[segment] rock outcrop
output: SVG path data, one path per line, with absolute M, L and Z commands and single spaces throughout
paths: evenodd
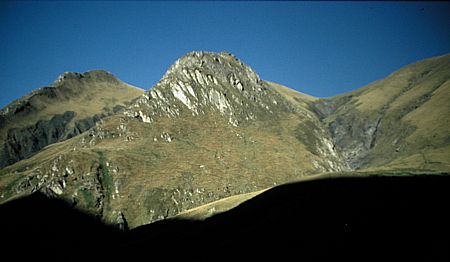
M 115 78 L 111 73 L 101 70 L 96 70 L 84 73 L 66 72 L 58 77 L 51 86 L 41 88 L 24 97 L 13 102 L 0 111 L 0 168 L 10 165 L 22 159 L 29 158 L 47 145 L 66 140 L 91 128 L 101 119 L 122 110 L 127 103 L 141 94 L 141 90 L 128 85 Z
M 169 69 L 157 85 L 148 91 L 140 98 L 136 100 L 134 106 L 127 111 L 127 115 L 138 117 L 144 122 L 152 122 L 155 117 L 162 116 L 177 117 L 183 114 L 198 115 L 204 115 L 214 111 L 228 118 L 229 123 L 235 126 L 254 119 L 270 119 L 278 116 L 279 112 L 286 112 L 292 110 L 289 103 L 277 92 L 270 88 L 266 82 L 261 80 L 257 74 L 249 67 L 245 65 L 232 55 L 227 53 L 193 52 L 176 61 Z
M 406 167 L 416 162 L 413 166 L 418 164 L 432 169 L 426 155 L 439 155 L 434 164 L 441 166 L 446 165 L 444 159 L 450 143 L 446 138 L 450 130 L 448 123 L 448 114 L 450 107 L 443 99 L 444 93 L 448 96 L 450 80 L 450 55 L 425 60 L 405 67 L 393 73 L 385 79 L 373 83 L 361 89 L 333 98 L 319 100 L 313 103 L 312 107 L 328 128 L 333 138 L 333 142 L 342 153 L 343 159 L 351 169 L 360 169 L 381 167 L 402 158 L 407 158 L 415 155 L 416 160 L 405 160 L 403 165 L 397 161 L 396 166 L 402 165 Z
M 4 143 L 4 152 L 0 161 L 0 166 L 6 166 L 22 159 L 30 157 L 41 149 L 48 145 L 62 140 L 68 135 L 67 132 L 69 122 L 74 118 L 76 112 L 68 111 L 67 112 L 53 116 L 50 120 L 39 120 L 36 124 L 20 129 L 15 129 L 15 128 L 8 130 L 6 140 Z

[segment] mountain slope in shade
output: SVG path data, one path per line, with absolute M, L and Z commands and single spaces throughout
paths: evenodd
M 139 227 L 126 232 L 103 225 L 96 219 L 76 211 L 62 201 L 48 198 L 37 193 L 0 206 L 0 225 L 3 239 L 2 248 L 3 255 L 17 255 L 17 246 L 27 250 L 20 257 L 33 257 L 44 249 L 52 247 L 52 257 L 68 256 L 84 258 L 88 255 L 104 259 L 110 256 L 115 259 L 122 256 L 126 258 L 145 255 L 187 258 L 207 258 L 217 256 L 235 258 L 266 258 L 270 256 L 289 259 L 294 256 L 302 261 L 339 259 L 355 261 L 368 260 L 449 261 L 448 251 L 450 227 L 448 223 L 450 216 L 446 209 L 449 190 L 450 177 L 448 173 L 433 174 L 429 173 L 412 174 L 404 173 L 397 177 L 379 172 L 375 176 L 363 177 L 353 173 L 354 177 L 323 179 L 277 186 L 224 213 L 199 221 L 180 219 L 170 219 Z
M 57 80 L 50 86 L 41 88 L 11 103 L 0 111 L 0 167 L 6 166 L 33 155 L 47 145 L 67 139 L 86 131 L 102 118 L 120 110 L 131 100 L 142 94 L 143 90 L 124 83 L 116 78 L 110 73 L 100 70 L 95 70 L 83 74 L 67 72 L 59 76 Z
M 228 53 L 192 52 L 175 62 L 155 86 L 134 99 L 124 108 L 103 116 L 85 131 L 69 139 L 45 147 L 32 156 L 0 169 L 0 203 L 38 191 L 48 196 L 64 199 L 77 209 L 98 217 L 106 223 L 132 228 L 175 216 L 186 211 L 230 196 L 247 194 L 288 182 L 301 180 L 320 173 L 348 171 L 358 169 L 375 170 L 379 169 L 449 171 L 448 114 L 448 104 L 449 56 L 437 57 L 403 68 L 386 78 L 354 92 L 328 99 L 318 99 L 295 91 L 281 85 L 260 79 L 256 72 Z M 81 89 L 83 80 L 77 79 L 72 86 Z M 103 73 L 91 80 L 104 82 Z M 428 134 L 426 125 L 437 127 Z
M 310 261 L 327 259 L 364 260 L 375 261 L 386 260 L 444 261 L 449 258 L 448 250 L 450 227 L 448 223 L 449 216 L 445 210 L 446 200 L 449 196 L 448 187 L 450 180 L 449 173 L 432 174 L 428 173 L 413 174 L 403 173 L 395 176 L 391 173 L 383 173 L 377 172 L 368 177 L 353 173 L 354 177 L 328 178 L 283 185 L 268 190 L 259 195 L 224 213 L 210 217 L 203 221 L 196 221 L 180 219 L 171 219 L 140 227 L 130 232 L 135 244 L 128 246 L 132 252 L 139 252 L 149 246 L 163 249 L 168 242 L 184 255 L 200 246 L 203 254 L 216 254 L 225 251 L 223 255 L 235 256 L 240 254 L 254 258 L 271 256 L 291 258 L 294 254 L 297 258 Z

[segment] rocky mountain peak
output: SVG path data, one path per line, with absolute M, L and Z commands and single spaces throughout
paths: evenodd
M 206 73 L 214 76 L 223 82 L 227 81 L 239 83 L 240 78 L 244 78 L 244 80 L 249 80 L 253 85 L 257 85 L 261 80 L 254 70 L 244 64 L 231 53 L 223 52 L 219 53 L 207 52 L 195 52 L 195 51 L 187 54 L 176 61 L 167 71 L 162 80 L 171 78 L 178 75 L 182 77 L 191 78 L 202 83 L 202 78 L 198 79 L 199 75 L 195 70 L 196 70 L 201 73 Z M 203 82 L 206 82 L 211 79 L 206 79 Z M 193 72 L 189 72 L 190 69 L 195 71 Z M 242 83 L 238 86 L 242 88 Z
M 237 126 L 240 122 L 277 115 L 280 111 L 289 110 L 289 106 L 283 97 L 273 90 L 266 82 L 262 81 L 255 71 L 244 64 L 231 54 L 224 52 L 219 53 L 205 52 L 191 52 L 176 61 L 167 71 L 159 82 L 139 99 L 128 113 L 141 118 L 146 122 L 152 122 L 155 115 L 174 117 L 188 111 L 194 116 L 212 111 L 228 116 L 230 124 Z

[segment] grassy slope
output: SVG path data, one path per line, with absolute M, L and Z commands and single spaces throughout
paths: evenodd
M 450 154 L 450 125 L 449 121 L 450 107 L 448 100 L 450 93 L 450 54 L 425 60 L 405 67 L 393 73 L 386 78 L 375 82 L 358 90 L 339 96 L 333 99 L 346 98 L 350 99 L 332 115 L 327 118 L 326 122 L 333 122 L 338 116 L 345 117 L 349 115 L 355 115 L 360 119 L 375 122 L 378 116 L 382 117 L 375 144 L 365 166 L 368 170 L 400 168 L 419 168 L 425 170 L 449 170 L 450 166 L 449 158 Z M 397 143 L 395 138 L 400 138 L 401 142 Z
M 170 198 L 167 194 L 178 195 L 173 190 L 186 191 L 179 194 L 192 195 L 188 197 L 193 202 L 172 207 L 180 211 L 231 195 L 252 191 L 265 188 L 316 172 L 310 160 L 317 158 L 306 150 L 304 146 L 290 134 L 293 130 L 262 122 L 247 127 L 233 128 L 223 121 L 212 116 L 198 121 L 189 118 L 175 120 L 164 119 L 160 122 L 147 125 L 133 121 L 129 123 L 131 129 L 139 134 L 139 138 L 127 144 L 120 140 L 99 144 L 98 148 L 103 146 L 113 164 L 119 166 L 124 170 L 121 191 L 123 195 L 133 195 L 133 199 L 121 199 L 118 206 L 127 207 L 131 201 L 136 205 L 144 205 L 147 211 L 159 204 L 153 202 L 152 189 L 166 189 L 159 198 Z M 137 219 L 129 222 L 135 225 L 148 221 L 150 215 L 140 210 L 128 209 L 128 215 Z M 161 140 L 160 135 L 164 132 L 170 133 L 174 140 L 169 143 Z M 294 119 L 286 119 L 285 123 L 293 123 Z M 154 138 L 159 139 L 155 143 Z M 212 196 L 207 195 L 211 192 Z
M 351 93 L 356 94 L 358 105 L 357 109 L 363 111 L 380 110 L 389 101 L 393 99 L 398 99 L 398 102 L 404 103 L 410 103 L 415 94 L 419 93 L 421 89 L 428 88 L 435 83 L 436 79 L 448 79 L 448 68 L 450 60 L 450 55 L 447 55 L 423 60 L 406 66 L 394 72 L 384 79 L 377 81 Z M 404 90 L 410 83 L 413 87 L 408 91 L 409 95 L 403 94 Z
M 248 200 L 258 195 L 267 190 L 267 189 L 257 191 L 243 194 L 240 194 L 229 197 L 224 198 L 198 207 L 184 211 L 177 215 L 175 218 L 180 219 L 203 220 L 209 217 L 229 210 L 237 206 L 243 202 Z
M 105 113 L 112 110 L 113 106 L 122 105 L 144 93 L 144 90 L 127 84 L 115 79 L 100 79 L 98 80 L 88 79 L 83 81 L 65 81 L 64 85 L 59 86 L 53 89 L 56 97 L 48 97 L 41 94 L 45 91 L 38 90 L 15 101 L 11 104 L 23 101 L 28 101 L 32 107 L 31 111 L 24 114 L 15 114 L 12 120 L 8 121 L 0 129 L 0 141 L 4 140 L 8 130 L 12 128 L 21 128 L 29 126 L 40 120 L 48 120 L 56 114 L 61 114 L 67 111 L 75 111 L 76 115 L 73 121 L 78 120 L 98 114 Z M 96 74 L 97 71 L 91 71 L 86 74 Z
M 92 139 L 87 133 L 61 143 L 54 144 L 33 157 L 19 162 L 0 171 L 0 187 L 4 190 L 9 181 L 32 174 L 37 169 L 49 170 L 54 160 L 62 155 L 66 166 L 74 169 L 76 174 L 86 173 L 100 164 L 96 155 L 99 151 L 108 163 L 113 182 L 119 192 L 109 199 L 110 210 L 121 210 L 127 218 L 130 228 L 153 221 L 160 214 L 172 216 L 191 208 L 233 195 L 259 190 L 321 172 L 312 162 L 319 163 L 322 159 L 311 152 L 297 137 L 297 127 L 309 117 L 288 113 L 279 119 L 270 121 L 256 121 L 237 127 L 230 126 L 226 120 L 214 113 L 208 115 L 195 117 L 187 115 L 176 119 L 160 118 L 150 124 L 118 115 L 107 118 L 96 128 L 97 132 L 109 133 L 108 138 L 96 140 L 95 145 L 89 147 L 88 142 Z M 272 82 L 271 86 L 281 93 L 305 112 L 311 115 L 306 104 L 315 99 Z M 173 138 L 170 143 L 161 138 L 162 133 L 168 133 Z M 119 131 L 121 125 L 126 126 L 126 132 Z M 87 141 L 81 145 L 83 138 Z M 114 174 L 113 169 L 119 171 Z
M 253 192 L 235 195 L 228 197 L 191 209 L 182 212 L 174 218 L 179 219 L 203 220 L 214 215 L 225 212 L 258 195 L 263 193 L 273 187 L 269 187 L 262 190 L 255 191 Z M 290 183 L 312 181 L 310 180 L 330 178 L 336 176 L 348 175 L 349 174 L 335 173 L 321 173 L 323 174 L 312 175 L 305 177 L 300 178 L 289 182 Z
M 175 219 L 200 220 L 204 220 L 212 216 L 228 211 L 257 196 L 274 187 L 266 188 L 266 189 L 243 194 L 239 194 L 206 204 L 183 212 L 176 216 Z M 306 177 L 287 183 L 281 186 L 289 184 L 298 183 L 316 180 L 323 180 L 335 178 L 356 178 L 365 177 L 369 178 L 378 177 L 391 177 L 400 176 L 409 177 L 425 175 L 445 175 L 447 174 L 435 173 L 422 173 L 419 171 L 403 171 L 394 169 L 394 170 L 375 171 L 355 172 L 324 173 Z
M 290 102 L 294 104 L 300 104 L 303 106 L 307 106 L 308 101 L 309 102 L 313 102 L 317 100 L 317 98 L 306 94 L 301 93 L 295 90 L 290 88 L 273 82 L 267 81 L 266 81 L 269 85 L 281 94 Z
M 80 146 L 82 139 L 88 141 L 92 138 L 85 134 L 50 146 L 31 158 L 17 163 L 0 171 L 2 192 L 10 181 L 30 174 L 37 169 L 50 170 L 53 162 L 62 154 L 64 166 L 73 168 L 77 174 L 86 173 L 98 164 L 96 152 L 102 152 L 110 166 L 113 182 L 118 184 L 118 193 L 110 203 L 113 210 L 123 210 L 131 227 L 147 223 L 153 219 L 151 210 L 160 215 L 168 205 L 170 209 L 168 215 L 172 216 L 181 211 L 228 196 L 258 190 L 316 173 L 316 168 L 312 165 L 311 160 L 320 161 L 319 157 L 310 153 L 295 137 L 295 128 L 299 120 L 296 116 L 287 116 L 278 124 L 263 122 L 256 122 L 244 127 L 232 127 L 224 120 L 212 114 L 201 119 L 190 117 L 175 119 L 163 118 L 151 124 L 143 123 L 137 120 L 119 116 L 108 117 L 98 128 L 115 136 L 96 141 L 95 146 Z M 117 129 L 122 124 L 126 125 L 129 132 L 119 137 Z M 160 138 L 162 133 L 169 133 L 173 140 L 169 143 Z M 181 204 L 180 199 L 184 199 L 186 195 L 193 202 Z M 114 175 L 112 169 L 120 170 Z M 172 195 L 178 200 L 172 201 Z

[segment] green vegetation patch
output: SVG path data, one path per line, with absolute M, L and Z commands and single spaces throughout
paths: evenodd
M 103 189 L 105 190 L 108 197 L 112 195 L 114 187 L 113 179 L 109 173 L 109 171 L 106 162 L 106 158 L 103 152 L 99 151 L 98 150 L 99 160 L 99 166 L 98 168 L 99 180 L 101 184 Z
M 93 208 L 95 204 L 95 200 L 93 195 L 91 191 L 89 189 L 83 188 L 78 191 L 82 194 L 83 200 L 87 209 Z

